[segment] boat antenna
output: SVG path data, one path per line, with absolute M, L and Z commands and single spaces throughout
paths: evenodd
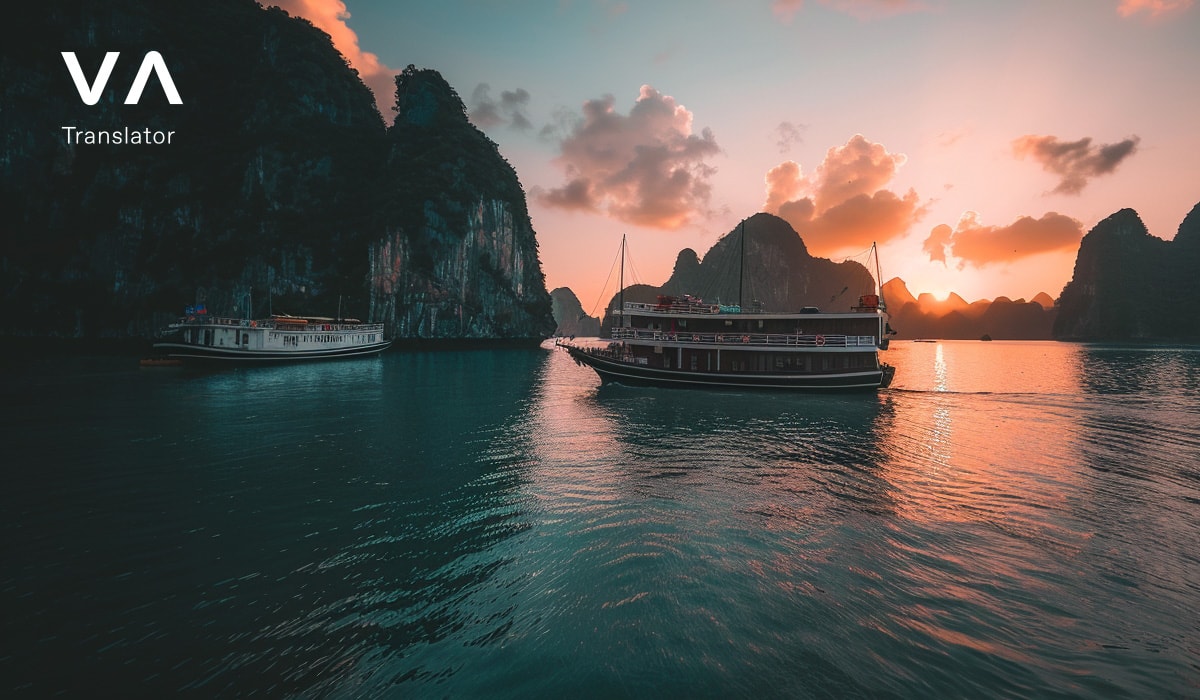
M 876 270 L 876 277 L 881 308 L 886 312 L 887 308 L 886 301 L 883 295 L 883 284 L 880 266 L 880 261 L 877 249 L 877 243 L 873 241 L 872 246 L 872 252 L 875 258 Z
M 744 262 L 745 246 L 745 220 L 742 220 L 741 225 L 740 238 L 740 242 L 739 279 L 739 289 L 738 304 L 740 308 L 743 303 Z
M 619 304 L 618 311 L 621 316 L 622 324 L 623 327 L 624 291 L 624 286 L 623 277 L 625 260 L 626 238 L 626 234 L 623 233 L 621 249 L 621 259 L 619 277 Z

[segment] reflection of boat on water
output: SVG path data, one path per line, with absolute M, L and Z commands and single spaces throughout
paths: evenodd
M 798 390 L 874 390 L 889 385 L 895 369 L 879 360 L 878 351 L 886 349 L 891 331 L 886 322 L 886 307 L 875 293 L 861 295 L 857 305 L 845 312 L 825 313 L 811 306 L 791 312 L 748 311 L 739 306 L 710 305 L 690 296 L 660 296 L 655 304 L 621 302 L 611 312 L 613 321 L 612 342 L 602 349 L 565 344 L 575 361 L 593 368 L 604 383 L 689 387 Z
M 356 319 L 305 317 L 275 315 L 259 320 L 227 318 L 209 315 L 200 307 L 169 326 L 164 335 L 152 345 L 157 353 L 173 359 L 254 362 L 270 362 L 325 359 L 376 354 L 390 346 L 390 341 L 384 338 L 384 324 L 363 323 Z

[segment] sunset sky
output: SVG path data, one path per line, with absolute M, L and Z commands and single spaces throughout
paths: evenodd
M 1123 207 L 1137 210 L 1153 235 L 1171 240 L 1184 216 L 1200 199 L 1200 12 L 1192 0 L 759 0 L 616 2 L 608 0 L 487 1 L 289 0 L 277 4 L 324 29 L 374 90 L 390 123 L 394 74 L 409 64 L 438 70 L 463 98 L 473 123 L 491 138 L 514 167 L 526 192 L 549 289 L 569 285 L 592 313 L 623 234 L 628 235 L 639 281 L 659 285 L 669 276 L 679 249 L 703 252 L 744 218 L 763 210 L 789 219 L 815 255 L 840 259 L 879 243 L 884 279 L 900 276 L 914 293 L 956 291 L 967 299 L 1058 295 L 1070 277 L 1080 238 L 1097 222 Z

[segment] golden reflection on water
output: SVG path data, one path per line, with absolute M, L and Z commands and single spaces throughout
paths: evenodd
M 1060 344 L 942 341 L 935 344 L 896 343 L 897 391 L 903 399 L 893 403 L 894 410 L 882 417 L 879 448 L 887 456 L 880 464 L 880 476 L 892 486 L 898 514 L 917 522 L 975 522 L 1015 535 L 1051 542 L 1057 549 L 1075 550 L 1085 538 L 1062 531 L 1044 518 L 1047 510 L 1065 507 L 1063 494 L 1077 491 L 1082 478 L 1077 451 L 1080 440 L 1078 347 Z
M 947 377 L 946 366 L 942 344 L 938 342 L 937 346 L 934 364 L 935 391 L 947 391 Z

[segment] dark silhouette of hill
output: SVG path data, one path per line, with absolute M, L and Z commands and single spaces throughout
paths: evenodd
M 978 339 L 986 335 L 996 340 L 1043 340 L 1052 338 L 1051 331 L 1056 311 L 1048 295 L 1040 292 L 1031 303 L 1021 299 L 1014 301 L 1002 296 L 992 300 L 979 300 L 969 304 L 954 292 L 940 302 L 927 292 L 914 297 L 902 279 L 894 278 L 883 285 L 884 295 L 891 318 L 890 323 L 897 332 L 896 339 L 934 338 L 951 339 Z
M 1055 337 L 1066 339 L 1112 341 L 1131 340 L 1200 342 L 1200 330 L 1186 315 L 1200 303 L 1200 203 L 1182 221 L 1174 241 L 1166 241 L 1151 235 L 1137 213 L 1131 209 L 1122 209 L 1097 224 L 1082 240 L 1071 280 L 1064 288 L 1059 300 L 1060 310 L 1053 329 Z

